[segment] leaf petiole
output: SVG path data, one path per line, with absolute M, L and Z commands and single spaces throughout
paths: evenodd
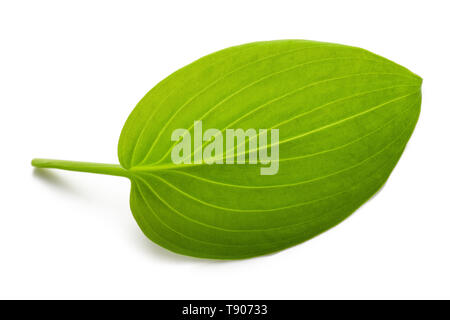
M 129 171 L 125 169 L 121 166 L 117 164 L 91 163 L 93 162 L 68 161 L 64 160 L 44 159 L 37 158 L 32 160 L 31 164 L 35 167 L 40 168 L 49 168 L 66 170 L 92 173 L 126 177 L 130 177 L 131 175 Z

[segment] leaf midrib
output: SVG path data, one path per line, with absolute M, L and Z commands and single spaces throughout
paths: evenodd
M 320 127 L 301 134 L 278 142 L 278 145 L 304 137 L 310 134 L 318 132 L 352 119 L 371 112 L 391 103 L 416 94 L 420 92 L 420 90 L 387 101 L 377 105 L 369 109 L 364 111 L 345 118 Z M 145 165 L 137 165 L 127 169 L 131 172 L 137 173 L 142 172 L 151 172 L 174 169 L 186 168 L 196 166 L 212 165 L 204 161 L 200 163 L 182 164 L 172 164 L 174 163 L 163 164 L 157 163 Z M 254 150 L 249 150 L 244 153 L 245 155 L 249 153 L 254 151 L 258 151 L 259 149 Z M 275 144 L 270 144 L 265 147 L 272 147 Z M 224 156 L 223 160 L 227 159 Z M 282 159 L 278 161 L 284 161 Z

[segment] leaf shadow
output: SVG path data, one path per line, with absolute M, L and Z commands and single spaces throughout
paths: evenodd
M 42 182 L 43 182 L 47 185 L 59 191 L 63 190 L 64 191 L 73 194 L 80 194 L 79 190 L 61 178 L 61 176 L 55 173 L 50 170 L 48 170 L 40 168 L 34 168 L 33 171 L 33 176 L 37 178 Z
M 143 251 L 150 254 L 151 256 L 156 257 L 160 260 L 172 264 L 188 264 L 211 265 L 233 263 L 237 263 L 244 260 L 232 260 L 210 259 L 200 258 L 182 255 L 171 251 L 159 246 L 151 241 L 141 234 L 137 236 L 139 237 L 134 237 L 134 241 L 139 248 Z M 134 235 L 136 234 L 134 231 Z
M 108 218 L 110 218 L 112 213 L 119 215 L 123 214 L 123 211 L 126 206 L 122 197 L 111 194 L 111 190 L 105 189 L 105 190 L 94 188 L 83 181 L 79 180 L 75 180 L 65 179 L 65 176 L 60 173 L 45 169 L 39 168 L 33 168 L 33 176 L 46 186 L 51 188 L 60 193 L 72 198 L 76 198 L 86 203 L 98 206 L 105 210 L 101 214 L 108 214 Z

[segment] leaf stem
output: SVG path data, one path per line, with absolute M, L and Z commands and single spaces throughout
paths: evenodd
M 41 159 L 37 158 L 32 160 L 31 164 L 35 167 L 40 168 L 49 168 L 66 170 L 92 173 L 126 177 L 131 177 L 130 172 L 117 164 L 92 163 L 92 162 L 69 161 L 63 160 L 45 159 Z

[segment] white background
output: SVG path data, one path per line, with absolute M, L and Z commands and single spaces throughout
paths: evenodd
M 210 299 L 417 298 L 450 298 L 450 283 L 449 132 L 450 128 L 449 77 L 449 1 L 229 1 L 0 1 L 0 298 L 157 298 Z M 365 48 L 406 66 L 424 78 L 422 111 L 417 128 L 403 156 L 384 189 L 342 224 L 310 241 L 279 253 L 249 260 L 224 262 L 196 259 L 173 254 L 147 240 L 134 221 L 128 206 L 129 182 L 123 178 L 57 171 L 33 171 L 29 160 L 38 157 L 117 163 L 117 141 L 124 122 L 134 106 L 149 89 L 172 72 L 204 55 L 229 46 L 254 41 L 286 38 L 308 39 L 353 45 Z

